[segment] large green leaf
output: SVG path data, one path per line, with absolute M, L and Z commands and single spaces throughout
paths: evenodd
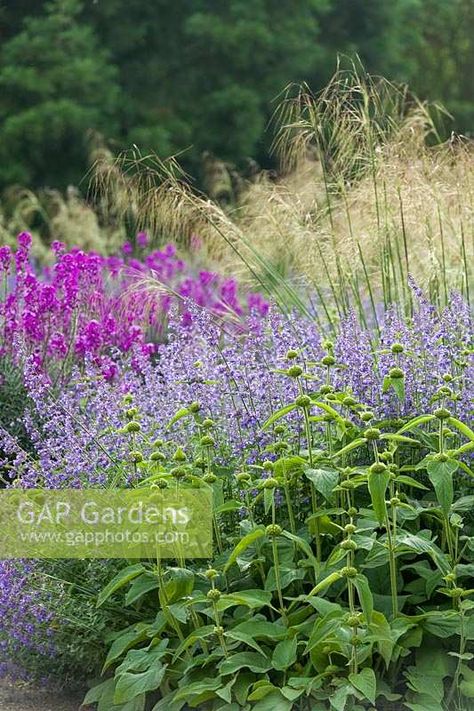
M 273 668 L 279 671 L 285 671 L 295 663 L 297 656 L 297 639 L 295 637 L 291 639 L 284 639 L 277 644 L 273 652 L 272 661 Z
M 123 569 L 112 579 L 98 595 L 97 603 L 97 607 L 99 607 L 115 592 L 127 584 L 132 580 L 142 574 L 146 570 L 142 564 L 139 563 Z
M 136 697 L 158 689 L 166 673 L 166 665 L 162 665 L 159 661 L 155 661 L 146 671 L 137 673 L 129 672 L 122 673 L 118 678 L 115 689 L 114 700 L 114 704 L 122 704 L 128 702 Z
M 453 475 L 458 468 L 458 463 L 452 460 L 442 461 L 431 460 L 427 464 L 427 470 L 429 478 L 434 487 L 437 499 L 445 515 L 448 515 L 454 498 Z
M 353 673 L 349 675 L 349 680 L 354 687 L 359 691 L 374 705 L 376 697 L 376 677 L 374 671 L 370 668 L 366 667 L 356 674 Z
M 330 468 L 322 468 L 309 468 L 305 469 L 305 475 L 313 484 L 316 490 L 324 496 L 328 500 L 332 498 L 334 487 L 339 483 L 339 473 L 336 469 Z
M 386 514 L 386 509 L 385 496 L 390 477 L 390 473 L 386 470 L 381 473 L 369 472 L 368 479 L 368 486 L 375 514 L 380 524 L 384 521 Z
M 370 587 L 369 582 L 365 575 L 359 574 L 354 578 L 352 580 L 357 590 L 361 606 L 363 610 L 367 623 L 370 624 L 372 619 L 373 608 L 374 606 L 372 593 Z
M 229 557 L 226 564 L 225 563 L 224 571 L 227 571 L 238 558 L 245 550 L 259 539 L 265 535 L 265 530 L 262 526 L 261 528 L 256 528 L 251 531 L 243 537 L 235 547 Z
M 286 406 L 280 409 L 273 413 L 271 417 L 265 422 L 262 429 L 266 429 L 267 428 L 277 421 L 291 412 L 296 409 L 297 405 L 294 403 Z
M 263 674 L 272 668 L 272 664 L 268 659 L 268 658 L 256 652 L 239 652 L 224 660 L 220 665 L 220 673 L 223 675 L 234 674 L 241 669 L 246 667 L 256 673 Z
M 152 590 L 156 590 L 159 586 L 159 582 L 157 576 L 148 571 L 134 579 L 126 595 L 125 600 L 125 605 L 131 605 Z

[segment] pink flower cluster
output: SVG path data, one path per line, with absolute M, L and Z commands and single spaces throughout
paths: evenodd
M 31 236 L 25 232 L 18 236 L 18 249 L 12 250 L 6 246 L 0 247 L 0 285 L 3 280 L 3 297 L 0 301 L 0 356 L 21 352 L 33 359 L 40 368 L 54 362 L 63 368 L 66 363 L 88 358 L 99 364 L 106 378 L 114 377 L 116 370 L 113 354 L 137 348 L 146 353 L 153 353 L 157 341 L 163 338 L 167 314 L 174 303 L 181 307 L 184 322 L 191 322 L 192 316 L 185 304 L 191 301 L 219 316 L 229 313 L 239 316 L 249 313 L 264 316 L 269 304 L 258 294 L 249 294 L 244 302 L 239 298 L 237 281 L 206 271 L 196 271 L 179 257 L 173 244 L 148 253 L 141 259 L 134 258 L 128 244 L 123 245 L 122 256 L 107 257 L 75 248 L 68 251 L 62 243 L 53 243 L 54 262 L 52 266 L 36 269 L 30 256 Z M 137 244 L 143 249 L 147 248 L 148 238 L 144 232 L 137 236 Z

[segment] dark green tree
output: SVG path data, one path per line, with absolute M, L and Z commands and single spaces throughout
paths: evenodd
M 26 184 L 63 186 L 69 182 L 78 183 L 86 169 L 86 137 L 89 130 L 107 131 L 108 135 L 115 135 L 120 92 L 116 80 L 117 71 L 109 61 L 107 52 L 100 47 L 92 28 L 79 19 L 83 4 L 78 0 L 54 0 L 46 5 L 46 13 L 38 17 L 28 17 L 23 24 L 23 29 L 3 46 L 1 53 L 0 76 L 0 184 L 19 182 Z

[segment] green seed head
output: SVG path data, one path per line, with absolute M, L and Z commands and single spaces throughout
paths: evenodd
M 327 355 L 323 357 L 321 361 L 322 365 L 327 366 L 325 367 L 330 367 L 335 365 L 335 358 L 331 355 Z
M 356 526 L 353 524 L 346 524 L 345 528 L 344 526 L 344 531 L 349 534 L 352 534 L 356 532 Z
M 213 420 L 209 418 L 205 418 L 202 423 L 202 427 L 205 429 L 211 429 L 214 425 L 215 424 Z
M 214 626 L 214 634 L 221 636 L 224 634 L 224 627 L 219 625 L 220 626 Z
M 158 479 L 156 483 L 159 489 L 164 489 L 168 487 L 168 483 L 166 479 Z
M 381 435 L 381 431 L 377 428 L 368 428 L 363 434 L 367 440 L 372 441 L 378 440 L 379 439 Z
M 347 396 L 343 399 L 342 404 L 347 407 L 351 407 L 357 404 L 357 402 L 354 398 L 350 396 Z
M 189 473 L 187 469 L 185 467 L 179 466 L 174 468 L 173 468 L 170 473 L 176 479 L 182 479 Z
M 334 391 L 334 387 L 328 384 L 325 385 L 324 385 L 320 388 L 320 392 L 322 395 L 326 395 L 329 393 Z
M 157 439 L 152 443 L 152 447 L 155 449 L 160 449 L 163 445 L 164 443 L 162 439 Z
M 273 446 L 276 453 L 281 452 L 282 452 L 288 449 L 289 447 L 288 443 L 284 441 L 277 441 Z
M 394 354 L 400 354 L 404 352 L 404 348 L 402 344 L 398 343 L 394 343 L 391 347 L 391 352 Z
M 173 456 L 173 460 L 177 462 L 182 462 L 186 461 L 187 457 L 182 448 L 179 447 L 175 452 Z
M 141 431 L 141 426 L 139 422 L 135 421 L 131 421 L 126 424 L 125 428 L 126 432 L 131 433 L 137 433 Z
M 340 482 L 340 487 L 344 489 L 351 490 L 355 488 L 355 484 L 353 481 L 349 480 L 344 480 Z
M 217 480 L 217 476 L 211 473 L 209 473 L 203 476 L 203 480 L 205 483 L 212 484 L 216 482 Z
M 444 420 L 449 418 L 451 417 L 451 413 L 448 409 L 444 408 L 439 408 L 434 411 L 434 413 L 435 417 L 440 420 Z
M 207 570 L 206 570 L 204 574 L 207 579 L 211 580 L 215 578 L 219 575 L 218 571 L 212 568 L 211 568 Z
M 365 411 L 360 414 L 360 417 L 363 422 L 367 422 L 371 421 L 374 417 L 374 413 L 371 411 Z
M 345 566 L 345 567 L 341 569 L 341 572 L 344 577 L 349 578 L 353 578 L 357 576 L 358 572 L 357 568 L 356 568 L 352 566 Z
M 266 527 L 266 535 L 270 537 L 275 537 L 280 536 L 282 532 L 282 527 L 277 524 L 271 524 Z
M 297 358 L 298 356 L 298 351 L 294 349 L 290 349 L 287 351 L 286 358 L 289 360 L 293 360 Z
M 144 459 L 142 452 L 138 451 L 131 451 L 129 456 L 130 456 L 131 461 L 135 463 L 139 463 L 143 461 Z
M 347 540 L 343 540 L 340 544 L 341 549 L 348 551 L 356 551 L 358 547 L 355 541 L 354 541 L 350 539 L 345 539 Z
M 138 409 L 135 407 L 134 407 L 126 410 L 126 416 L 129 420 L 133 420 L 138 414 Z
M 359 614 L 355 614 L 353 615 L 349 615 L 346 620 L 348 626 L 355 628 L 361 625 L 361 615 Z
M 279 485 L 278 480 L 274 478 L 269 478 L 264 481 L 263 488 L 268 489 L 274 489 L 278 487 Z
M 221 595 L 221 592 L 217 589 L 212 589 L 207 592 L 207 598 L 211 601 L 216 602 L 220 599 Z
M 246 484 L 250 482 L 251 480 L 250 475 L 246 472 L 239 472 L 235 474 L 237 482 Z
M 200 442 L 201 446 L 207 446 L 211 447 L 215 445 L 215 441 L 213 437 L 210 435 L 205 435 L 201 438 Z
M 376 462 L 370 466 L 369 471 L 372 474 L 381 474 L 387 471 L 387 466 L 381 462 Z
M 303 371 L 303 370 L 300 366 L 295 364 L 288 369 L 288 375 L 293 378 L 297 378 L 302 375 Z
M 195 401 L 189 405 L 189 411 L 194 414 L 200 411 L 201 407 L 199 402 Z
M 395 507 L 399 506 L 401 502 L 399 498 L 395 496 L 390 499 L 390 505 L 395 508 Z
M 347 514 L 351 517 L 353 517 L 357 515 L 358 511 L 358 509 L 354 507 L 350 507 L 347 511 Z
M 262 465 L 264 470 L 267 471 L 273 471 L 274 467 L 274 463 L 273 462 L 269 460 L 265 460 Z
M 299 396 L 295 399 L 295 403 L 299 408 L 306 409 L 310 407 L 312 403 L 311 399 L 308 395 L 304 394 Z
M 402 369 L 398 367 L 394 367 L 389 370 L 389 377 L 392 379 L 400 379 L 404 378 L 404 373 Z
M 442 377 L 445 382 L 451 382 L 453 381 L 453 377 L 451 374 L 447 373 L 445 373 Z
M 164 454 L 162 452 L 158 451 L 154 451 L 150 456 L 150 460 L 153 461 L 164 461 L 166 458 Z

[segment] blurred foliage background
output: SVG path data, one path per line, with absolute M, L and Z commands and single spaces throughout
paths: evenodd
M 135 143 L 143 153 L 153 152 L 162 157 L 177 153 L 184 167 L 203 184 L 202 156 L 204 151 L 241 167 L 244 161 L 270 167 L 269 148 L 273 135 L 268 125 L 283 90 L 290 82 L 307 82 L 315 91 L 324 86 L 333 72 L 338 54 L 358 55 L 367 70 L 408 84 L 420 98 L 443 103 L 455 119 L 445 118 L 441 129 L 447 137 L 452 130 L 470 135 L 474 127 L 474 0 L 248 0 L 48 0 L 2 0 L 0 4 L 0 190 L 14 184 L 29 188 L 63 188 L 85 182 L 91 148 L 100 135 L 114 154 Z

